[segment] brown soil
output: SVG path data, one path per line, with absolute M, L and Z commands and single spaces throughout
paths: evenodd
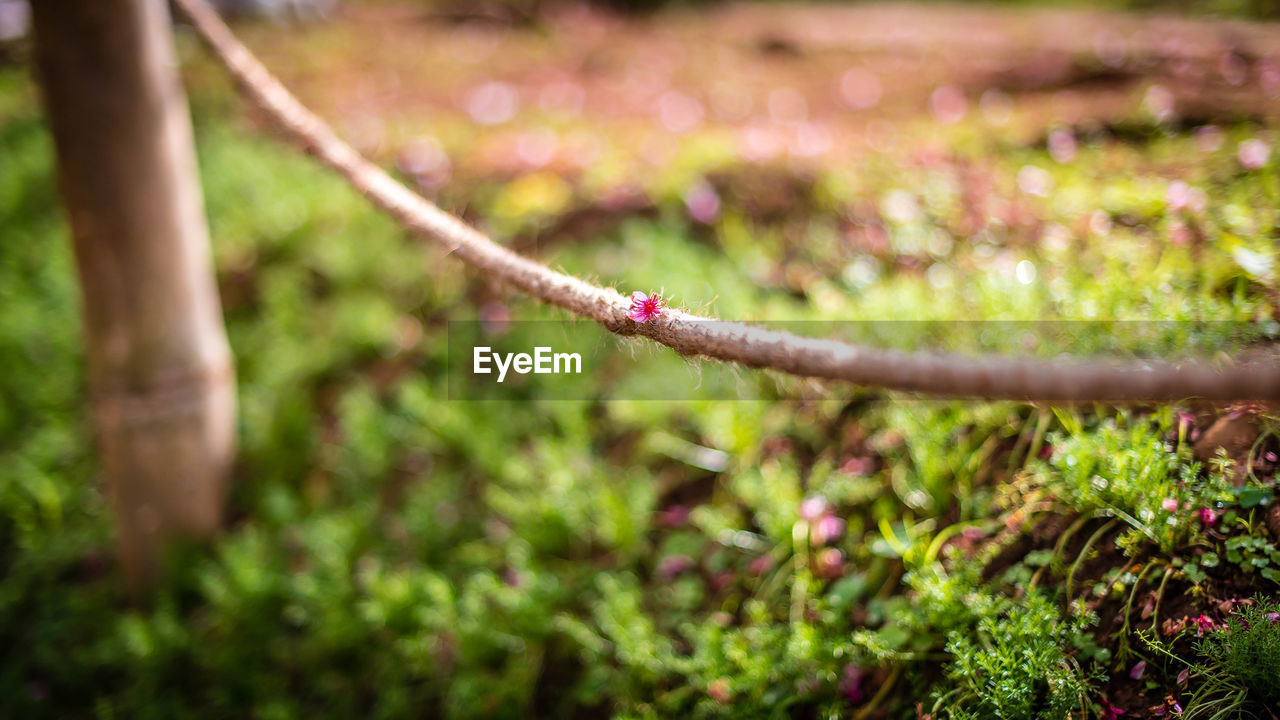
M 1033 136 L 1047 126 L 1116 121 L 1146 104 L 1201 121 L 1236 116 L 1275 116 L 1280 105 L 1280 26 L 1062 10 L 1010 10 L 972 6 L 733 4 L 698 10 L 674 9 L 643 17 L 617 15 L 584 6 L 558 4 L 530 22 L 435 12 L 409 2 L 348 3 L 335 22 L 288 34 L 264 25 L 239 28 L 250 46 L 295 91 L 362 148 L 390 160 L 401 143 L 418 136 L 476 135 L 453 167 L 481 175 L 527 170 L 530 161 L 515 150 L 532 120 L 580 130 L 576 140 L 625 135 L 633 163 L 656 165 L 669 155 L 672 135 L 726 134 L 747 150 L 748 159 L 787 155 L 805 162 L 844 163 L 870 146 L 892 148 L 917 119 L 926 121 L 914 141 L 959 115 L 983 115 L 998 124 L 1004 100 L 1015 99 L 1018 112 L 1008 132 Z M 515 92 L 512 120 L 477 129 L 465 111 L 479 87 L 496 80 Z M 591 152 L 562 141 L 554 154 L 534 153 L 533 164 L 572 174 L 592 164 Z

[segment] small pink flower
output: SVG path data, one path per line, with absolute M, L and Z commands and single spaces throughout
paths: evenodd
M 1195 416 L 1184 411 L 1178 411 L 1176 414 L 1179 430 L 1189 442 L 1196 442 L 1200 435 L 1200 430 L 1196 426 Z
M 1116 706 L 1103 699 L 1100 715 L 1100 720 L 1114 720 L 1126 714 L 1125 710 Z
M 1183 713 L 1183 708 L 1172 694 L 1166 697 L 1162 704 L 1150 708 L 1153 717 L 1164 717 L 1169 714 L 1180 715 Z
M 824 515 L 815 523 L 811 532 L 811 542 L 815 545 L 825 545 L 835 541 L 844 535 L 846 528 L 846 523 L 843 519 L 830 515 Z
M 1177 684 L 1181 685 L 1186 683 L 1188 681 L 1190 672 L 1188 668 L 1184 668 L 1177 677 Z
M 806 521 L 813 522 L 822 517 L 828 511 L 828 504 L 824 497 L 818 496 L 812 496 L 802 501 L 799 511 L 800 517 Z
M 1054 131 L 1049 135 L 1047 143 L 1049 152 L 1055 161 L 1064 164 L 1068 163 L 1076 156 L 1078 145 L 1075 135 L 1069 130 L 1060 129 Z
M 1184 181 L 1173 181 L 1168 187 L 1166 193 L 1166 202 L 1171 212 L 1177 212 L 1183 209 L 1189 204 L 1190 192 L 1189 186 Z
M 1144 660 L 1135 664 L 1129 673 L 1129 677 L 1134 680 L 1140 680 L 1144 675 L 1148 663 Z
M 1274 612 L 1270 612 L 1265 615 L 1265 617 L 1270 625 L 1275 625 L 1280 622 L 1280 613 Z
M 1182 181 L 1174 181 L 1168 186 L 1166 194 L 1166 202 L 1171 212 L 1178 212 L 1189 207 L 1192 202 L 1192 189 L 1188 184 Z
M 510 329 L 511 319 L 509 308 L 502 302 L 495 301 L 484 304 L 479 310 L 479 319 L 482 330 L 485 334 L 499 336 L 504 334 Z
M 627 314 L 633 320 L 639 323 L 645 323 L 660 314 L 666 303 L 659 294 L 648 295 L 641 291 L 635 291 L 632 296 L 630 309 Z
M 870 457 L 855 457 L 847 458 L 841 465 L 841 471 L 848 474 L 858 476 L 867 476 L 871 475 L 874 469 L 874 460 Z
M 768 457 L 784 454 L 790 452 L 793 446 L 791 440 L 785 437 L 779 436 L 774 436 L 764 440 L 761 446 L 763 453 Z
M 713 187 L 704 181 L 696 185 L 687 192 L 684 197 L 686 208 L 691 218 L 700 223 L 706 225 L 713 224 L 720 215 L 721 203 L 719 196 Z
M 817 554 L 816 569 L 819 575 L 829 578 L 837 577 L 843 572 L 845 555 L 841 550 L 834 548 L 826 548 Z
M 693 560 L 687 556 L 683 555 L 670 555 L 663 558 L 659 563 L 656 571 L 657 575 L 665 579 L 670 579 L 687 572 L 691 571 L 695 568 L 695 564 Z
M 1224 139 L 1223 133 L 1218 127 L 1211 125 L 1206 125 L 1197 129 L 1194 134 L 1196 144 L 1198 149 L 1202 152 L 1214 152 L 1222 146 Z
M 657 524 L 662 527 L 673 528 L 685 525 L 688 521 L 690 513 L 688 508 L 682 505 L 673 505 L 657 513 Z
M 1268 144 L 1259 139 L 1250 139 L 1240 143 L 1237 152 L 1237 157 L 1242 167 L 1248 170 L 1258 170 L 1268 163 L 1271 150 Z
M 1199 510 L 1199 517 L 1202 523 L 1207 527 L 1215 525 L 1218 519 L 1218 514 L 1211 508 L 1203 508 Z
M 1203 614 L 1193 619 L 1193 622 L 1196 628 L 1198 637 L 1202 637 L 1205 632 L 1210 632 L 1217 629 L 1218 625 L 1213 619 Z
M 1162 508 L 1168 512 L 1176 512 L 1179 508 L 1178 502 L 1172 498 L 1167 498 L 1162 501 Z
M 763 555 L 752 559 L 748 566 L 749 572 L 753 575 L 759 576 L 764 574 L 772 568 L 774 564 L 773 558 L 767 555 Z
M 726 704 L 732 699 L 732 693 L 730 684 L 728 679 L 724 678 L 719 678 L 708 683 L 707 694 L 712 700 L 721 705 Z
M 850 664 L 845 666 L 840 686 L 842 694 L 852 703 L 859 703 L 866 697 L 863 686 L 867 674 L 866 670 L 856 665 Z
M 721 591 L 731 586 L 736 578 L 735 574 L 731 571 L 726 570 L 715 574 L 711 577 L 710 584 L 713 590 L 717 591 Z

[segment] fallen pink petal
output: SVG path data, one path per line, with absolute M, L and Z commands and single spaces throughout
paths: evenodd
M 1202 615 L 1192 619 L 1197 631 L 1197 636 L 1203 636 L 1204 633 L 1216 630 L 1219 626 L 1213 619 L 1206 615 Z

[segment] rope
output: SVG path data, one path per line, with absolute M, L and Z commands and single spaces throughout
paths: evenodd
M 540 300 L 596 322 L 617 335 L 640 335 L 689 356 L 700 356 L 799 376 L 936 395 L 1066 402 L 1112 402 L 1177 401 L 1190 398 L 1218 401 L 1280 400 L 1280 363 L 1211 365 L 1198 363 L 1038 360 L 997 357 L 980 358 L 881 350 L 709 318 L 671 309 L 643 324 L 626 317 L 630 301 L 615 291 L 554 270 L 503 247 L 398 182 L 343 141 L 325 122 L 305 107 L 242 45 L 205 0 L 173 0 L 235 81 L 245 97 L 278 124 L 288 138 L 338 174 L 384 212 L 415 234 L 434 241 L 479 272 Z

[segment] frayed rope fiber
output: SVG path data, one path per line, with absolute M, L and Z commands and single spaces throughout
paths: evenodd
M 1001 357 L 972 357 L 891 351 L 819 339 L 667 309 L 643 324 L 628 317 L 630 300 L 617 292 L 553 270 L 503 247 L 409 189 L 350 147 L 322 120 L 301 104 L 238 40 L 205 0 L 173 0 L 249 100 L 278 124 L 288 138 L 337 173 L 384 212 L 413 233 L 431 239 L 481 273 L 545 302 L 596 322 L 618 335 L 641 335 L 687 356 L 701 356 L 794 375 L 933 395 L 1067 402 L 1101 402 L 1124 403 L 1194 399 L 1223 402 L 1245 400 L 1280 400 L 1280 364 L 1273 358 L 1245 363 L 1226 359 L 1221 364 L 1058 359 L 1038 360 Z

